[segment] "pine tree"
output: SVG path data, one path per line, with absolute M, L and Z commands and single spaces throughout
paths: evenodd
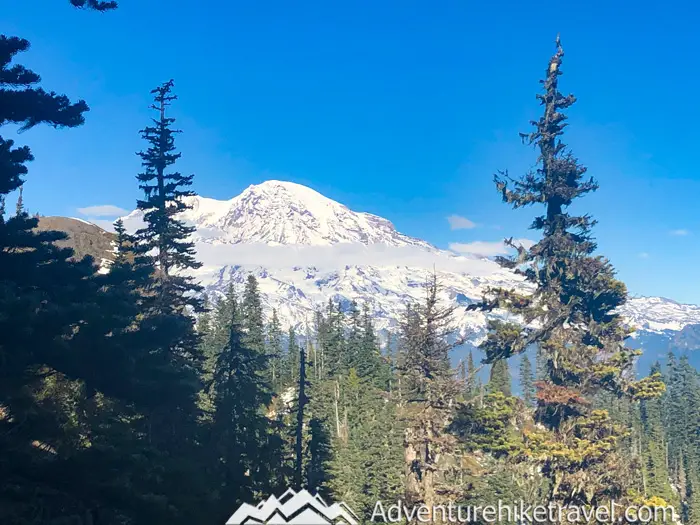
M 602 257 L 594 255 L 596 247 L 590 232 L 595 223 L 588 215 L 574 216 L 566 211 L 570 203 L 599 187 L 593 179 L 584 179 L 586 170 L 561 141 L 566 119 L 564 111 L 576 101 L 573 95 L 564 96 L 557 90 L 564 51 L 557 38 L 557 50 L 549 63 L 543 83 L 544 93 L 537 96 L 544 108 L 544 115 L 534 123 L 535 130 L 522 138 L 539 148 L 538 169 L 514 180 L 505 172 L 497 174 L 494 181 L 504 201 L 515 208 L 541 204 L 545 213 L 535 218 L 531 228 L 542 232 L 543 238 L 528 250 L 508 239 L 508 244 L 517 250 L 515 257 L 498 257 L 497 262 L 521 275 L 535 287 L 530 295 L 504 289 L 488 289 L 484 302 L 474 307 L 488 310 L 502 308 L 523 318 L 528 328 L 495 319 L 489 322 L 489 334 L 482 346 L 489 364 L 525 351 L 534 344 L 542 354 L 543 378 L 538 384 L 536 420 L 548 430 L 528 432 L 528 446 L 551 483 L 547 500 L 568 504 L 596 504 L 612 497 L 618 499 L 627 493 L 623 458 L 617 456 L 614 444 L 626 431 L 613 422 L 605 410 L 591 410 L 587 397 L 604 390 L 636 399 L 655 398 L 664 391 L 658 375 L 632 382 L 629 372 L 637 353 L 623 344 L 629 333 L 616 309 L 625 303 L 627 295 L 625 286 L 615 279 L 612 265 Z M 609 444 L 602 452 L 598 444 L 604 435 Z
M 306 357 L 304 347 L 299 345 L 298 349 L 299 353 L 298 361 L 299 365 L 297 392 L 296 423 L 295 436 L 295 484 L 298 490 L 303 487 L 303 446 L 304 410 L 308 400 L 306 393 L 307 382 L 306 371 Z M 290 353 L 296 342 L 293 340 L 294 334 L 290 329 Z
M 71 263 L 72 250 L 56 248 L 54 242 L 66 238 L 66 234 L 55 232 L 36 232 L 37 218 L 31 218 L 21 209 L 14 217 L 0 219 L 0 362 L 0 478 L 0 520 L 4 523 L 28 523 L 38 512 L 52 517 L 62 509 L 64 517 L 83 515 L 91 510 L 79 478 L 69 477 L 63 482 L 51 474 L 52 470 L 67 465 L 67 460 L 82 450 L 75 438 L 80 429 L 74 424 L 72 400 L 84 398 L 77 380 L 90 372 L 74 353 L 74 342 L 70 337 L 82 323 L 86 313 L 94 310 L 95 285 L 92 259 Z M 19 64 L 9 66 L 18 54 L 29 49 L 29 41 L 19 38 L 0 35 L 0 128 L 4 133 L 7 125 L 25 131 L 43 123 L 58 128 L 80 126 L 88 107 L 84 101 L 72 102 L 65 96 L 38 87 L 39 75 Z M 21 188 L 33 157 L 28 146 L 16 147 L 12 139 L 0 135 L 0 198 L 4 201 L 6 195 Z M 47 397 L 49 391 L 57 395 Z
M 486 389 L 489 394 L 500 392 L 507 397 L 512 395 L 512 390 L 511 386 L 512 382 L 508 365 L 506 359 L 499 359 L 493 363 L 491 367 L 489 380 Z
M 674 498 L 669 482 L 669 473 L 667 465 L 666 448 L 666 439 L 662 419 L 662 403 L 660 399 L 641 400 L 640 413 L 642 427 L 643 465 L 645 481 L 645 496 L 650 497 L 659 497 L 670 503 Z M 655 363 L 651 369 L 651 376 L 661 372 L 660 363 Z
M 218 357 L 214 373 L 214 414 L 212 428 L 212 451 L 215 455 L 215 469 L 219 473 L 221 513 L 216 519 L 225 519 L 224 515 L 231 512 L 232 502 L 241 502 L 250 500 L 255 492 L 269 486 L 272 468 L 280 463 L 279 451 L 270 445 L 270 422 L 264 412 L 272 397 L 268 386 L 263 379 L 263 372 L 266 367 L 266 355 L 248 347 L 241 320 L 242 314 L 235 300 L 227 306 L 231 314 L 228 343 Z
M 283 383 L 284 370 L 284 365 L 285 355 L 283 355 L 282 342 L 282 331 L 277 311 L 273 309 L 270 323 L 267 328 L 267 349 L 266 351 L 270 358 L 270 368 L 269 379 L 275 393 L 279 393 Z
M 332 299 L 328 302 L 325 316 L 319 312 L 317 316 L 317 326 L 319 350 L 321 357 L 320 375 L 323 377 L 331 377 L 345 373 L 349 370 L 349 360 L 350 354 L 347 350 L 344 334 L 344 319 L 339 304 L 335 304 Z
M 158 114 L 151 124 L 139 132 L 150 147 L 139 153 L 144 171 L 137 176 L 146 199 L 137 201 L 137 208 L 142 211 L 146 226 L 136 232 L 138 249 L 143 254 L 154 254 L 157 271 L 154 289 L 154 310 L 162 314 L 181 314 L 186 306 L 200 310 L 202 302 L 192 294 L 201 291 L 201 287 L 195 284 L 191 278 L 182 273 L 202 266 L 196 261 L 193 243 L 187 237 L 194 232 L 194 227 L 187 226 L 175 216 L 192 207 L 183 200 L 195 194 L 187 189 L 192 183 L 193 175 L 184 176 L 177 172 L 166 172 L 182 155 L 175 150 L 175 135 L 180 132 L 171 128 L 175 119 L 166 116 L 167 109 L 177 97 L 171 94 L 174 84 L 172 80 L 151 91 L 154 96 L 154 104 L 150 107 Z
M 532 366 L 527 353 L 523 353 L 522 356 L 520 366 L 520 384 L 522 391 L 523 400 L 526 406 L 531 407 L 535 400 L 535 393 L 534 380 Z
M 202 312 L 201 288 L 186 273 L 201 266 L 194 260 L 194 247 L 187 237 L 191 231 L 175 215 L 188 207 L 182 201 L 191 193 L 182 189 L 191 183 L 192 178 L 167 171 L 181 155 L 175 153 L 173 119 L 166 117 L 167 108 L 175 98 L 170 93 L 172 82 L 153 90 L 158 119 L 140 132 L 149 147 L 140 154 L 143 170 L 137 177 L 146 197 L 136 203 L 143 214 L 145 226 L 134 234 L 129 251 L 133 253 L 135 269 L 148 272 L 148 278 L 140 290 L 141 311 L 133 337 L 134 348 L 146 349 L 147 363 L 134 373 L 138 391 L 147 395 L 141 408 L 142 415 L 132 426 L 145 437 L 148 453 L 153 454 L 154 472 L 161 472 L 154 480 L 167 495 L 169 503 L 181 520 L 194 519 L 194 514 L 211 496 L 205 489 L 198 465 L 201 453 L 199 436 L 201 422 L 211 416 L 209 411 L 204 418 L 201 410 L 210 411 L 203 382 L 212 380 L 203 368 L 203 342 L 195 327 L 195 320 L 191 312 Z
M 471 349 L 468 355 L 466 369 L 465 397 L 468 402 L 472 402 L 479 394 L 479 389 L 477 385 L 477 374 L 473 356 L 473 352 Z
M 402 480 L 402 434 L 394 403 L 387 403 L 386 392 L 379 389 L 370 377 L 360 377 L 353 368 L 335 383 L 335 405 L 338 415 L 336 423 L 340 428 L 335 437 L 332 457 L 328 462 L 329 486 L 335 498 L 340 498 L 347 503 L 360 515 L 370 515 L 377 501 L 392 501 L 400 497 L 403 491 Z
M 313 416 L 309 421 L 308 463 L 307 461 L 304 475 L 306 487 L 314 493 L 324 495 L 329 478 L 327 470 L 327 466 L 332 456 L 330 437 L 328 430 L 322 420 Z
M 92 9 L 98 11 L 105 11 L 112 10 L 117 8 L 117 2 L 112 0 L 108 1 L 96 0 L 70 0 L 70 2 L 74 7 L 88 9 Z
M 174 82 L 170 81 L 153 90 L 154 104 L 150 107 L 158 113 L 152 124 L 140 132 L 149 147 L 138 154 L 142 161 L 143 171 L 137 177 L 146 199 L 137 201 L 137 208 L 142 210 L 145 227 L 135 233 L 135 252 L 142 259 L 151 260 L 155 270 L 149 287 L 145 294 L 147 306 L 140 327 L 141 334 L 150 341 L 143 343 L 153 345 L 153 351 L 173 377 L 168 384 L 175 389 L 160 406 L 154 407 L 149 424 L 152 440 L 163 439 L 165 449 L 179 441 L 179 437 L 188 435 L 182 425 L 192 425 L 197 418 L 196 402 L 201 386 L 201 345 L 190 311 L 202 311 L 202 301 L 195 295 L 203 289 L 184 273 L 202 265 L 194 260 L 194 244 L 186 238 L 194 229 L 186 226 L 175 215 L 189 208 L 183 199 L 193 194 L 183 189 L 190 185 L 193 177 L 167 171 L 181 156 L 175 152 L 174 137 L 177 132 L 171 128 L 175 120 L 166 116 L 167 109 L 176 97 L 170 93 Z
M 299 346 L 294 326 L 290 326 L 288 330 L 287 339 L 287 347 L 285 369 L 285 373 L 286 379 L 285 384 L 295 388 L 298 386 L 299 376 L 299 354 L 300 356 Z
M 18 197 L 16 203 L 16 210 L 15 214 L 16 216 L 20 216 L 22 215 L 24 211 L 23 196 L 23 186 L 19 186 L 19 192 Z
M 700 383 L 697 372 L 689 363 L 687 354 L 677 359 L 671 354 L 669 358 L 669 371 L 668 375 L 669 387 L 665 401 L 666 413 L 666 422 L 669 444 L 668 451 L 670 470 L 682 502 L 682 511 L 681 516 L 684 522 L 695 524 L 700 523 L 700 478 L 698 465 L 700 450 L 698 446 L 700 433 Z
M 265 354 L 265 339 L 264 318 L 262 304 L 257 279 L 251 274 L 247 278 L 243 296 L 242 309 L 243 327 L 246 334 L 246 343 L 248 347 L 262 354 Z
M 403 321 L 400 348 L 402 353 L 399 372 L 401 377 L 403 406 L 402 411 L 406 427 L 404 446 L 406 497 L 409 503 L 423 503 L 431 508 L 449 495 L 454 488 L 452 477 L 453 465 L 451 461 L 456 449 L 456 442 L 447 430 L 453 417 L 452 406 L 460 390 L 451 368 L 448 355 L 452 345 L 447 341 L 453 308 L 439 306 L 437 281 L 435 276 L 426 285 L 426 298 L 423 304 L 409 308 Z

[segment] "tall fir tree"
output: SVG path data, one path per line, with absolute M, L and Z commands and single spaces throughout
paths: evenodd
M 642 431 L 642 451 L 644 486 L 645 495 L 663 498 L 667 503 L 673 503 L 675 498 L 669 482 L 670 478 L 666 453 L 667 449 L 667 441 L 663 425 L 662 399 L 650 399 L 641 401 L 640 412 Z M 660 363 L 656 362 L 651 369 L 651 375 L 661 373 Z
M 467 359 L 465 385 L 465 397 L 468 402 L 473 402 L 479 394 L 479 387 L 477 384 L 478 380 L 477 373 L 472 350 L 470 349 Z
M 535 401 L 535 387 L 532 366 L 527 353 L 523 353 L 521 359 L 519 373 L 520 371 L 520 387 L 522 391 L 522 397 L 524 402 L 527 407 L 532 407 Z
M 275 393 L 279 393 L 283 384 L 284 364 L 285 356 L 283 352 L 282 339 L 282 331 L 280 321 L 276 309 L 273 309 L 271 319 L 267 327 L 266 333 L 267 343 L 267 353 L 270 359 L 269 375 L 269 379 Z
M 142 138 L 148 143 L 148 148 L 138 153 L 144 170 L 136 176 L 146 197 L 137 202 L 138 209 L 142 211 L 145 227 L 136 232 L 138 250 L 142 253 L 152 255 L 155 261 L 157 272 L 152 292 L 154 296 L 154 308 L 158 313 L 181 314 L 186 306 L 197 310 L 201 309 L 201 301 L 192 293 L 201 291 L 201 287 L 183 272 L 201 267 L 201 263 L 196 262 L 194 244 L 188 238 L 195 228 L 187 225 L 176 216 L 191 207 L 185 199 L 195 194 L 187 188 L 192 185 L 193 175 L 184 176 L 178 172 L 167 172 L 181 156 L 175 149 L 175 135 L 180 132 L 172 128 L 175 119 L 167 116 L 167 109 L 177 97 L 171 93 L 175 82 L 171 80 L 152 90 L 154 102 L 151 108 L 157 113 L 151 124 L 140 131 Z
M 250 500 L 258 491 L 269 489 L 273 472 L 280 462 L 279 450 L 271 435 L 270 421 L 266 416 L 265 411 L 272 398 L 270 389 L 263 376 L 267 359 L 264 353 L 248 347 L 242 321 L 243 313 L 234 298 L 229 298 L 228 310 L 230 314 L 228 340 L 223 350 L 218 356 L 214 372 L 213 390 L 214 394 L 214 413 L 211 435 L 211 451 L 214 455 L 214 467 L 219 484 L 216 488 L 221 506 L 215 519 L 222 520 L 231 510 L 232 502 L 242 502 Z
M 308 399 L 306 393 L 307 384 L 306 367 L 307 364 L 306 355 L 303 345 L 298 345 L 299 358 L 298 359 L 299 367 L 297 393 L 296 422 L 295 447 L 295 485 L 300 490 L 303 486 L 303 440 L 304 412 Z
M 243 326 L 246 336 L 246 344 L 252 349 L 262 354 L 265 354 L 265 323 L 262 304 L 257 280 L 254 275 L 250 274 L 247 278 L 243 294 L 242 303 L 242 310 Z
M 508 397 L 512 395 L 512 382 L 508 364 L 506 359 L 499 359 L 493 363 L 491 367 L 489 381 L 486 387 L 487 392 L 490 394 L 499 392 Z
M 177 218 L 177 214 L 189 208 L 184 199 L 194 194 L 186 188 L 191 185 L 193 177 L 167 171 L 182 155 L 175 150 L 174 137 L 179 132 L 171 128 L 175 120 L 167 116 L 167 109 L 177 97 L 172 94 L 173 80 L 151 91 L 154 96 L 154 104 L 150 107 L 157 113 L 151 125 L 140 131 L 149 148 L 137 154 L 141 158 L 143 171 L 136 176 L 146 197 L 137 201 L 137 208 L 143 212 L 144 227 L 135 233 L 135 252 L 142 258 L 151 260 L 155 270 L 151 283 L 145 294 L 148 300 L 145 315 L 140 328 L 145 337 L 149 337 L 154 347 L 154 352 L 173 375 L 172 386 L 177 389 L 177 395 L 169 396 L 167 402 L 152 411 L 150 429 L 166 441 L 175 442 L 174 436 L 188 434 L 177 426 L 196 420 L 195 402 L 200 389 L 202 356 L 199 338 L 194 326 L 192 311 L 202 311 L 202 300 L 196 294 L 202 290 L 186 272 L 202 266 L 195 260 L 193 243 L 187 237 L 194 231 Z
M 657 376 L 631 381 L 629 372 L 638 353 L 624 346 L 629 333 L 616 309 L 626 302 L 627 294 L 624 284 L 615 279 L 613 267 L 605 258 L 593 254 L 596 247 L 590 231 L 595 222 L 587 215 L 573 216 L 566 210 L 571 203 L 599 187 L 594 180 L 584 178 L 586 170 L 560 140 L 566 125 L 564 111 L 576 101 L 574 95 L 562 96 L 558 87 L 564 52 L 557 37 L 556 52 L 549 62 L 543 83 L 544 93 L 536 95 L 544 110 L 543 116 L 533 123 L 535 130 L 522 138 L 539 149 L 538 168 L 519 179 L 512 179 L 506 171 L 495 175 L 495 183 L 504 201 L 515 208 L 539 204 L 545 207 L 544 214 L 536 217 L 531 227 L 542 232 L 542 239 L 529 249 L 508 240 L 517 253 L 514 257 L 498 257 L 497 262 L 523 276 L 534 288 L 532 295 L 505 289 L 488 289 L 484 302 L 473 307 L 488 310 L 500 308 L 521 316 L 530 327 L 523 329 L 514 323 L 497 320 L 490 321 L 488 336 L 482 347 L 486 354 L 486 362 L 493 363 L 524 351 L 535 344 L 541 353 L 544 378 L 538 383 L 536 419 L 546 430 L 529 431 L 526 445 L 551 482 L 546 500 L 566 504 L 598 504 L 610 498 L 622 499 L 627 493 L 624 459 L 617 454 L 615 443 L 626 431 L 612 422 L 605 410 L 591 410 L 587 397 L 604 390 L 638 399 L 655 398 L 663 392 L 663 385 Z M 608 445 L 601 451 L 599 443 L 604 436 Z
M 403 321 L 400 343 L 401 355 L 399 373 L 401 377 L 403 406 L 401 410 L 405 426 L 404 448 L 405 480 L 405 495 L 408 502 L 424 504 L 431 508 L 449 498 L 455 486 L 453 482 L 453 460 L 456 450 L 456 441 L 447 430 L 452 422 L 453 412 L 452 407 L 460 389 L 449 362 L 449 352 L 452 346 L 447 340 L 451 333 L 450 326 L 454 308 L 439 305 L 437 279 L 434 275 L 426 285 L 426 297 L 424 303 L 409 308 Z

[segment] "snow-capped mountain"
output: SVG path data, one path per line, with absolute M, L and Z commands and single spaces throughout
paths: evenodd
M 380 244 L 391 246 L 416 246 L 432 248 L 427 242 L 400 234 L 388 220 L 368 213 L 357 213 L 309 188 L 295 183 L 272 180 L 258 185 L 252 185 L 231 200 L 223 201 L 196 196 L 185 200 L 193 208 L 182 213 L 182 218 L 197 227 L 196 239 L 201 242 L 234 244 L 241 243 L 263 243 L 271 246 L 284 245 L 330 246 L 342 243 L 356 243 L 365 245 Z M 139 212 L 134 212 L 124 218 L 125 224 L 138 223 L 141 216 Z
M 283 324 L 302 327 L 312 321 L 314 312 L 330 299 L 346 304 L 353 300 L 369 303 L 379 329 L 392 329 L 408 302 L 421 299 L 424 293 L 422 285 L 434 268 L 443 287 L 443 299 L 465 307 L 480 297 L 487 286 L 524 287 L 521 279 L 483 257 L 455 254 L 398 232 L 389 220 L 367 213 L 355 212 L 307 187 L 290 182 L 268 181 L 249 187 L 233 199 L 222 201 L 197 196 L 188 199 L 192 209 L 183 213 L 181 218 L 197 228 L 194 237 L 199 259 L 205 264 L 196 274 L 210 293 L 222 293 L 231 281 L 242 287 L 248 274 L 252 272 L 257 276 L 267 311 L 276 308 Z M 679 304 L 666 298 L 631 298 L 623 310 L 624 315 L 642 331 L 660 333 L 680 330 L 686 326 L 700 323 L 700 306 Z M 455 327 L 475 345 L 483 337 L 486 324 L 485 314 L 458 308 Z M 136 211 L 123 218 L 127 229 L 133 230 L 141 225 L 141 213 Z

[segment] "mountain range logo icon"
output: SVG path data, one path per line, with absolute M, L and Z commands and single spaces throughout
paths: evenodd
M 358 525 L 358 518 L 348 505 L 343 502 L 328 505 L 318 494 L 314 495 L 304 489 L 298 492 L 290 488 L 278 498 L 273 495 L 256 506 L 245 503 L 241 505 L 227 521 L 226 525 L 323 525 Z

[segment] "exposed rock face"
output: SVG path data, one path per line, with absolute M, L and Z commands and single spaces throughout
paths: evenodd
M 87 255 L 92 256 L 97 264 L 103 266 L 114 258 L 113 244 L 116 235 L 105 230 L 94 224 L 78 219 L 54 216 L 39 217 L 38 230 L 55 230 L 64 232 L 68 234 L 68 238 L 57 242 L 58 246 L 72 248 L 75 253 L 74 258 L 81 259 Z

